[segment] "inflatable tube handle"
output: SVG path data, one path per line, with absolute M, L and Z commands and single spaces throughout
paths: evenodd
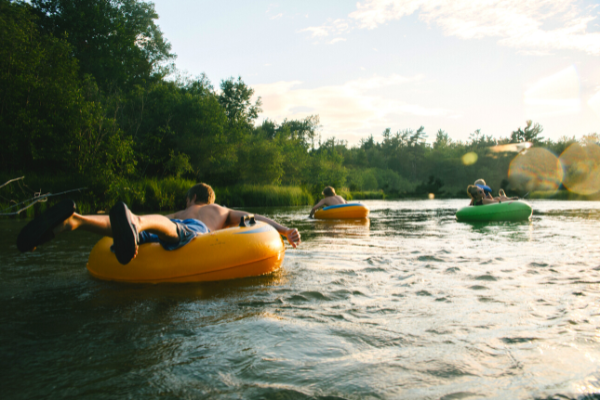
M 247 227 L 246 223 L 244 222 L 248 221 L 249 225 L 255 225 L 256 223 L 255 219 L 254 214 L 247 214 L 242 217 L 241 216 L 239 227 Z

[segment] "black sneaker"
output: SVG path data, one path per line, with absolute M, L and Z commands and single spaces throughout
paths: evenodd
M 138 242 L 138 234 L 126 204 L 122 202 L 117 202 L 111 209 L 109 214 L 113 238 L 114 252 L 119 262 L 124 265 L 129 263 L 135 255 Z
M 73 200 L 66 199 L 53 206 L 27 224 L 20 232 L 17 239 L 17 247 L 22 252 L 32 251 L 38 246 L 51 240 L 55 237 L 53 229 L 72 215 L 75 211 L 76 206 Z

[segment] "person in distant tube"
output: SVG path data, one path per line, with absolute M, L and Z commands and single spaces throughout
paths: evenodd
M 310 211 L 309 218 L 313 218 L 315 211 L 323 207 L 344 204 L 348 203 L 344 198 L 336 194 L 335 190 L 332 186 L 328 186 L 324 188 L 322 193 L 325 197 L 316 204 Z
M 471 199 L 470 205 L 477 206 L 488 204 L 492 204 L 500 202 L 500 200 L 488 197 L 485 192 L 482 188 L 476 185 L 469 185 L 467 188 L 467 193 Z
M 499 189 L 498 197 L 492 197 L 492 190 L 486 183 L 483 179 L 479 179 L 474 182 L 474 185 L 469 185 L 472 186 L 478 187 L 483 190 L 484 194 L 484 198 L 491 200 L 495 200 L 495 202 L 498 202 L 514 200 L 518 200 L 518 197 L 508 198 L 505 193 L 503 189 Z M 470 193 L 469 195 L 472 199 L 470 205 L 482 205 L 480 204 L 474 204 L 473 198 Z

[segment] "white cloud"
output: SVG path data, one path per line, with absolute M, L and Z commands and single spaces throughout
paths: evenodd
M 589 32 L 587 26 L 597 19 L 592 13 L 593 8 L 581 9 L 578 0 L 486 0 L 482 1 L 474 0 L 367 0 L 357 3 L 357 9 L 349 15 L 349 21 L 340 20 L 330 21 L 320 27 L 313 27 L 303 30 L 313 32 L 313 37 L 348 32 L 353 29 L 374 29 L 381 25 L 417 13 L 420 19 L 428 24 L 435 24 L 441 28 L 445 35 L 468 39 L 491 37 L 499 37 L 499 44 L 520 49 L 529 49 L 539 51 L 554 49 L 568 49 L 581 51 L 594 55 L 600 55 L 600 32 Z
M 309 27 L 304 29 L 300 30 L 300 32 L 309 32 L 311 33 L 311 37 L 322 37 L 327 36 L 329 35 L 329 31 L 327 27 Z
M 311 37 L 323 37 L 331 35 L 338 35 L 347 32 L 351 30 L 351 28 L 348 21 L 342 19 L 338 19 L 334 20 L 329 19 L 325 25 L 318 27 L 309 27 L 301 30 L 300 32 L 311 32 Z
M 600 118 L 600 91 L 599 91 L 589 99 L 588 104 L 599 118 Z
M 537 56 L 548 56 L 553 55 L 553 54 L 547 51 L 529 50 L 521 50 L 523 51 L 518 51 L 518 54 L 524 55 Z
M 262 97 L 263 117 L 278 121 L 303 118 L 309 115 L 319 114 L 325 137 L 333 136 L 348 139 L 352 142 L 357 141 L 357 137 L 364 136 L 365 130 L 384 128 L 397 119 L 408 115 L 442 117 L 450 115 L 450 111 L 439 108 L 432 108 L 374 94 L 373 90 L 383 90 L 391 86 L 405 84 L 421 80 L 423 76 L 405 77 L 397 75 L 386 77 L 375 76 L 371 78 L 353 80 L 337 86 L 325 86 L 309 89 L 303 88 L 300 81 L 285 81 L 268 84 L 253 85 L 256 94 Z
M 357 10 L 348 16 L 357 21 L 360 28 L 374 29 L 379 25 L 383 24 L 389 21 L 398 19 L 413 14 L 426 2 L 421 0 L 407 0 L 403 1 L 383 0 L 368 0 L 364 3 L 357 3 Z
M 280 13 L 271 17 L 269 18 L 272 20 L 281 18 L 283 15 L 283 13 Z
M 581 111 L 581 107 L 579 81 L 577 71 L 573 65 L 563 70 L 550 76 L 542 78 L 528 90 L 524 93 L 524 100 L 527 117 L 533 119 L 545 116 L 553 116 L 575 114 Z
M 330 44 L 334 44 L 342 41 L 346 41 L 346 39 L 344 38 L 337 38 L 333 39 L 333 40 L 328 43 Z

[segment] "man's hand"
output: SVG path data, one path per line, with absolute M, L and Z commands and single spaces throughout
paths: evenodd
M 296 248 L 298 244 L 299 245 L 301 241 L 300 238 L 301 236 L 298 230 L 299 229 L 293 228 L 283 232 L 284 235 L 293 248 Z

